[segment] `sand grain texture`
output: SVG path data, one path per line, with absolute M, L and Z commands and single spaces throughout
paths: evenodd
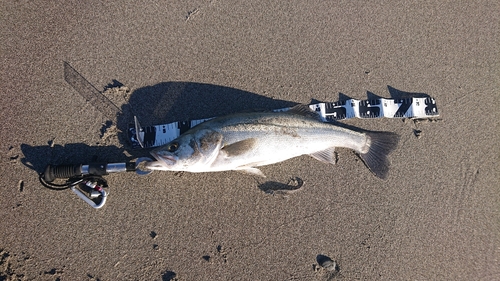
M 327 1 L 272 3 L 264 1 L 215 1 L 132 2 L 126 1 L 55 3 L 35 1 L 3 1 L 0 9 L 1 103 L 0 214 L 0 280 L 475 280 L 500 280 L 500 255 L 499 128 L 500 48 L 500 5 L 495 1 L 406 2 L 332 3 Z M 337 101 L 342 95 L 364 100 L 369 93 L 389 98 L 388 86 L 406 92 L 427 93 L 436 99 L 441 114 L 439 122 L 403 122 L 399 119 L 349 120 L 345 122 L 365 129 L 393 131 L 401 135 L 400 145 L 391 156 L 392 168 L 386 181 L 376 179 L 350 151 L 339 149 L 337 166 L 327 165 L 305 156 L 262 169 L 275 184 L 264 185 L 253 177 L 233 172 L 198 174 L 157 172 L 143 178 L 131 173 L 106 176 L 112 190 L 105 208 L 95 211 L 69 191 L 55 192 L 41 187 L 36 175 L 48 164 L 83 163 L 94 160 L 115 162 L 146 155 L 148 151 L 129 151 L 122 133 L 135 114 L 144 125 L 207 117 L 250 108 L 275 108 L 312 101 Z M 112 122 L 65 81 L 63 62 L 67 62 L 100 91 L 119 87 L 106 93 L 121 110 Z M 304 182 L 299 189 L 277 191 L 272 189 L 297 177 Z M 317 264 L 319 254 L 332 259 L 338 267 L 326 269 Z

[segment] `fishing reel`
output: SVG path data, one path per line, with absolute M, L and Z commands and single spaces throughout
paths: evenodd
M 80 198 L 92 207 L 97 209 L 103 207 L 110 192 L 106 190 L 109 188 L 107 181 L 102 177 L 111 173 L 126 172 L 135 172 L 140 175 L 146 175 L 152 171 L 140 170 L 139 165 L 143 162 L 148 162 L 153 161 L 147 157 L 140 157 L 135 162 L 113 163 L 93 163 L 86 165 L 81 164 L 75 165 L 60 165 L 58 166 L 48 165 L 43 173 L 39 174 L 39 179 L 42 185 L 53 190 L 61 190 L 70 189 Z M 53 182 L 57 179 L 66 179 L 65 184 L 57 184 Z

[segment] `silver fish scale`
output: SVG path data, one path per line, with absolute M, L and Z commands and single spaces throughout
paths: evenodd
M 361 151 L 366 142 L 366 135 L 330 124 L 324 123 L 307 117 L 285 113 L 281 116 L 266 116 L 266 114 L 258 115 L 241 116 L 242 118 L 229 117 L 224 120 L 217 120 L 206 122 L 203 127 L 220 132 L 223 136 L 223 145 L 226 146 L 250 139 L 256 139 L 255 143 L 251 150 L 229 158 L 224 155 L 224 147 L 222 147 L 221 154 L 213 164 L 212 168 L 221 169 L 226 165 L 244 166 L 251 162 L 256 166 L 267 165 L 305 154 L 310 154 L 330 148 L 341 146 Z M 270 115 L 276 115 L 276 113 L 270 113 Z
M 250 173 L 263 175 L 256 167 L 280 162 L 295 157 L 307 154 L 323 162 L 334 163 L 333 150 L 337 147 L 343 147 L 355 150 L 372 172 L 381 178 L 385 178 L 389 169 L 389 162 L 386 157 L 396 146 L 399 138 L 396 134 L 388 132 L 353 131 L 333 124 L 321 122 L 318 117 L 305 106 L 297 106 L 286 112 L 246 113 L 235 114 L 217 118 L 204 122 L 189 130 L 166 146 L 153 150 L 152 155 L 159 161 L 149 164 L 150 169 L 167 170 L 182 170 L 192 172 L 210 172 L 232 170 L 242 170 Z M 200 147 L 212 141 L 211 149 L 203 149 L 203 154 L 194 154 L 196 146 Z M 221 134 L 214 138 L 214 134 Z M 172 151 L 171 143 L 175 147 Z

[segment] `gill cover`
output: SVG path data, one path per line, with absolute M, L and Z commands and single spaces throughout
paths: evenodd
M 219 151 L 222 145 L 223 135 L 219 132 L 207 129 L 203 129 L 196 132 L 193 137 L 190 141 L 190 145 L 193 149 L 193 153 L 192 157 L 197 158 L 198 154 L 206 159 L 205 163 L 212 163 L 215 158 L 219 153 L 214 153 Z

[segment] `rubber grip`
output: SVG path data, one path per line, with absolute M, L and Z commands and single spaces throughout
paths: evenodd
M 48 165 L 45 170 L 44 174 L 44 178 L 46 182 L 51 182 L 55 180 L 57 178 L 70 178 L 75 176 L 79 176 L 83 175 L 81 169 L 82 165 L 66 165 L 54 166 Z

